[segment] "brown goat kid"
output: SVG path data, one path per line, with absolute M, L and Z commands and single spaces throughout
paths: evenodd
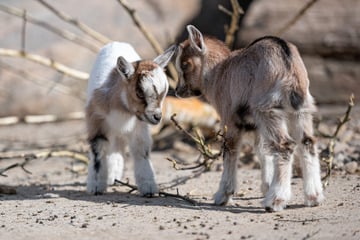
M 296 47 L 292 44 L 276 37 L 264 37 L 256 40 L 244 49 L 231 52 L 223 42 L 209 37 L 203 37 L 200 31 L 193 26 L 186 26 L 190 37 L 179 45 L 176 54 L 176 66 L 179 77 L 176 93 L 178 97 L 203 96 L 214 106 L 221 118 L 222 125 L 228 127 L 225 138 L 224 161 L 224 170 L 218 191 L 214 196 L 216 204 L 221 205 L 227 204 L 231 199 L 236 189 L 236 162 L 238 158 L 241 135 L 249 126 L 255 126 L 258 132 L 257 141 L 257 150 L 262 166 L 262 184 L 261 188 L 264 195 L 263 205 L 267 211 L 279 211 L 284 209 L 291 197 L 291 186 L 292 164 L 295 154 L 300 158 L 304 183 L 305 205 L 310 206 L 316 206 L 324 199 L 320 174 L 320 168 L 315 139 L 313 135 L 312 114 L 316 109 L 309 91 L 309 80 L 305 66 Z

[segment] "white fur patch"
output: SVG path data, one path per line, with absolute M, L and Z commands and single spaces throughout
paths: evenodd
M 110 129 L 116 131 L 116 134 L 120 135 L 129 133 L 133 131 L 135 127 L 137 119 L 134 115 L 132 115 L 122 112 L 115 110 L 111 110 L 109 114 L 106 117 L 106 123 L 109 125 Z
M 156 67 L 153 71 L 152 70 L 148 76 L 144 78 L 144 81 L 142 81 L 142 86 L 146 96 L 151 96 L 155 94 L 155 89 L 158 94 L 160 94 L 166 91 L 167 91 L 168 85 L 167 79 L 165 74 L 162 68 L 161 67 Z
M 128 62 L 132 62 L 140 60 L 141 58 L 130 44 L 121 42 L 111 42 L 103 47 L 98 54 L 91 72 L 90 77 L 88 82 L 87 97 L 88 95 L 87 101 L 87 105 L 91 97 L 93 91 L 101 86 L 107 79 L 114 67 L 116 67 L 117 60 L 119 56 L 123 56 Z

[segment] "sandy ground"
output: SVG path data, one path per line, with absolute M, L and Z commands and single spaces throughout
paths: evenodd
M 330 184 L 325 190 L 326 200 L 321 206 L 312 208 L 303 207 L 302 181 L 299 177 L 292 180 L 293 198 L 284 212 L 268 213 L 261 207 L 260 180 L 260 171 L 249 167 L 240 167 L 238 177 L 239 189 L 232 206 L 220 207 L 212 205 L 212 196 L 217 189 L 221 174 L 221 171 L 210 171 L 194 177 L 194 171 L 176 171 L 165 158 L 170 156 L 172 151 L 152 152 L 152 159 L 156 172 L 158 182 L 164 191 L 176 194 L 186 195 L 190 198 L 197 201 L 197 205 L 172 197 L 142 198 L 136 192 L 130 193 L 128 187 L 119 185 L 109 187 L 106 195 L 96 196 L 88 195 L 85 191 L 86 173 L 73 172 L 83 169 L 84 165 L 77 163 L 72 159 L 62 158 L 39 159 L 30 162 L 25 168 L 33 174 L 28 174 L 19 168 L 7 172 L 8 177 L 0 177 L 0 184 L 15 186 L 17 194 L 0 194 L 0 239 L 55 239 L 211 239 L 360 239 L 360 177 L 358 173 L 348 174 L 343 171 L 335 171 L 331 177 Z M 0 128 L 0 146 L 3 151 L 25 150 L 29 148 L 49 147 L 49 142 L 56 146 L 78 144 L 78 139 L 84 137 L 83 123 L 79 121 L 63 123 L 37 125 L 35 131 L 34 126 L 19 125 Z M 134 183 L 131 160 L 126 165 L 124 179 L 129 178 L 130 183 Z M 196 160 L 197 156 L 195 152 L 181 155 L 190 161 Z M 23 160 L 0 161 L 1 168 Z M 77 145 L 77 149 L 82 147 Z

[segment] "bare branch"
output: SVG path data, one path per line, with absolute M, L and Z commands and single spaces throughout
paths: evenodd
M 85 100 L 86 98 L 85 94 L 81 91 L 74 91 L 74 89 L 65 85 L 60 83 L 56 83 L 55 85 L 48 80 L 44 80 L 30 72 L 25 70 L 16 68 L 9 64 L 3 63 L 5 62 L 0 61 L 0 66 L 1 68 L 11 72 L 21 77 L 26 80 L 30 81 L 36 84 L 41 87 L 49 89 L 51 86 L 53 91 L 54 90 L 60 93 L 64 94 L 69 95 L 78 99 Z
M 105 44 L 112 41 L 108 38 L 104 35 L 98 32 L 92 28 L 76 19 L 60 11 L 53 6 L 51 5 L 47 2 L 43 0 L 36 0 L 56 15 L 61 19 L 75 26 L 89 36 L 103 44 Z
M 181 165 L 175 160 L 170 158 L 166 158 L 166 160 L 170 161 L 173 165 L 173 168 L 176 170 L 188 170 L 201 169 L 203 167 L 205 168 L 202 170 L 206 170 L 210 169 L 211 166 L 213 162 L 213 160 L 211 160 L 203 161 L 197 164 L 190 166 L 183 166 L 179 167 L 178 165 Z
M 46 159 L 52 157 L 65 157 L 72 158 L 79 161 L 83 162 L 87 164 L 88 160 L 86 156 L 81 153 L 72 151 L 70 150 L 46 150 L 41 152 L 33 153 L 2 153 L 0 156 L 0 161 L 2 160 L 15 159 L 24 159 L 24 161 L 20 163 L 16 163 L 2 169 L 0 169 L 0 176 L 6 176 L 5 173 L 11 169 L 13 169 L 19 167 L 27 173 L 30 174 L 32 173 L 24 168 L 31 160 L 43 158 Z
M 12 49 L 0 48 L 0 55 L 4 56 L 22 58 L 35 62 L 48 67 L 52 68 L 65 75 L 81 80 L 86 80 L 90 77 L 88 73 L 73 69 L 53 60 L 39 55 L 28 53 L 24 51 L 20 51 Z
M 348 107 L 343 118 L 342 119 L 338 124 L 335 131 L 334 130 L 334 134 L 330 136 L 330 140 L 326 149 L 325 149 L 320 153 L 320 157 L 321 161 L 325 162 L 327 167 L 326 175 L 322 178 L 324 187 L 328 186 L 332 168 L 333 162 L 335 155 L 335 151 L 334 151 L 336 143 L 337 136 L 341 128 L 351 119 L 350 116 L 351 111 L 354 105 L 354 94 L 351 94 L 349 98 Z
M 49 115 L 51 114 L 45 115 L 27 115 L 23 117 L 14 116 L 2 117 L 0 119 L 0 126 L 10 125 L 20 123 L 18 122 L 23 122 L 29 124 L 30 124 L 51 123 L 56 122 L 74 120 L 80 120 L 84 119 L 84 112 L 72 112 L 67 114 L 59 116 L 57 115 Z
M 231 21 L 230 25 L 226 31 L 226 37 L 225 42 L 227 46 L 231 49 L 233 48 L 234 41 L 235 37 L 235 34 L 238 30 L 238 26 L 240 15 L 244 13 L 243 9 L 241 7 L 238 2 L 238 0 L 229 0 L 231 1 L 232 9 L 233 9 L 232 12 L 227 9 L 221 5 L 218 6 L 219 10 L 220 10 L 227 14 L 231 16 Z
M 27 14 L 26 10 L 24 10 L 23 15 L 23 24 L 22 28 L 21 43 L 21 50 L 24 52 L 26 48 L 26 28 L 27 18 Z
M 125 0 L 117 0 L 121 5 L 129 14 L 137 28 L 142 32 L 145 37 L 149 42 L 157 54 L 162 54 L 164 50 L 161 46 L 160 44 L 151 32 L 145 27 L 143 23 L 138 16 L 135 9 L 131 8 Z M 172 79 L 169 80 L 169 83 L 172 88 L 175 88 L 176 84 L 177 74 L 176 70 L 173 64 L 170 63 L 168 66 L 168 69 Z
M 34 153 L 15 153 L 9 152 L 1 153 L 0 156 L 0 161 L 4 160 L 13 159 L 18 159 L 22 158 L 27 159 L 35 159 L 44 158 L 46 159 L 52 157 L 67 157 L 75 159 L 85 163 L 89 162 L 88 161 L 87 157 L 81 153 L 69 150 L 55 150 L 49 149 L 51 150 L 45 150 L 40 152 Z
M 195 135 L 194 135 L 190 133 L 180 126 L 180 124 L 176 121 L 175 116 L 176 118 L 176 114 L 173 114 L 171 118 L 172 122 L 175 124 L 176 128 L 183 132 L 184 133 L 196 143 L 197 147 L 197 149 L 200 153 L 204 160 L 200 163 L 194 166 L 188 167 L 177 167 L 178 163 L 174 160 L 169 158 L 167 158 L 167 160 L 173 163 L 173 167 L 177 170 L 187 170 L 194 169 L 202 167 L 204 167 L 205 170 L 209 170 L 213 162 L 219 158 L 222 154 L 224 145 L 224 141 L 222 144 L 220 151 L 215 152 L 212 150 L 210 145 L 206 144 L 204 138 L 198 129 L 195 130 Z M 220 131 L 216 134 L 215 139 L 217 140 L 218 137 L 224 138 Z M 226 132 L 226 126 L 223 131 Z
M 147 30 L 143 23 L 138 16 L 135 9 L 131 8 L 125 0 L 117 0 L 126 11 L 128 12 L 132 19 L 134 23 L 143 34 L 152 46 L 155 51 L 157 54 L 161 54 L 164 50 L 151 32 Z
M 44 28 L 49 31 L 54 33 L 68 40 L 88 49 L 96 53 L 99 51 L 100 47 L 92 42 L 84 39 L 69 31 L 58 28 L 48 23 L 49 22 L 42 21 L 36 18 L 31 16 L 27 13 L 26 16 L 27 21 Z M 17 9 L 19 8 L 9 7 L 5 5 L 1 4 L 0 5 L 0 11 L 2 11 L 17 17 L 23 18 L 25 10 Z
M 232 16 L 232 12 L 226 8 L 222 5 L 219 4 L 218 7 L 219 10 L 231 17 Z
M 163 191 L 159 191 L 159 196 L 172 197 L 184 200 L 194 205 L 196 205 L 198 204 L 197 201 L 194 200 L 182 195 L 181 196 L 177 190 L 177 194 L 174 194 Z M 134 185 L 130 184 L 127 182 L 125 182 L 115 179 L 115 183 L 118 183 L 124 186 L 126 186 L 130 188 L 131 190 L 128 192 L 130 193 L 138 190 L 138 187 Z
M 6 194 L 10 195 L 18 193 L 16 192 L 16 188 L 12 186 L 10 186 L 0 185 L 0 194 Z
M 307 10 L 315 4 L 318 0 L 310 0 L 309 2 L 304 5 L 294 17 L 279 30 L 277 32 L 275 35 L 280 36 L 282 35 L 291 27 L 304 15 Z

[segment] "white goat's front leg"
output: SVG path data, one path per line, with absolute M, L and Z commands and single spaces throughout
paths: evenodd
M 260 136 L 257 137 L 256 146 L 257 144 L 256 149 L 257 155 L 259 158 L 261 166 L 261 177 L 262 181 L 261 186 L 261 190 L 264 196 L 268 191 L 273 179 L 274 173 L 274 158 L 273 154 L 272 156 L 268 147 L 265 143 L 263 138 Z
M 108 185 L 110 185 L 114 184 L 115 180 L 121 180 L 123 172 L 124 165 L 125 149 L 126 144 L 125 141 L 119 138 L 113 137 L 110 142 L 110 152 L 107 158 L 108 177 L 107 180 Z
M 317 150 L 315 139 L 313 136 L 313 127 L 312 118 L 311 114 L 307 113 L 301 113 L 291 117 L 292 122 L 291 123 L 298 146 L 298 150 L 302 172 L 304 193 L 305 197 L 305 205 L 310 206 L 316 206 L 320 204 L 324 199 L 323 190 L 321 181 L 320 168 L 320 163 Z
M 223 157 L 223 166 L 224 168 L 220 183 L 219 188 L 217 192 L 214 197 L 215 203 L 217 205 L 224 205 L 228 204 L 232 202 L 232 197 L 236 190 L 237 186 L 237 169 L 238 147 L 238 140 L 231 137 L 225 137 L 225 143 Z
M 149 157 L 151 150 L 152 141 L 148 125 L 145 123 L 140 122 L 136 128 L 130 144 L 130 148 L 131 154 L 134 160 L 134 167 L 136 183 L 139 191 L 141 195 L 146 196 L 152 196 L 159 191 L 155 180 L 155 176 L 152 164 Z
M 87 191 L 96 195 L 101 194 L 106 191 L 108 180 L 108 163 L 106 159 L 108 155 L 109 147 L 109 143 L 105 136 L 96 136 L 94 139 L 90 140 L 90 149 L 88 169 L 87 186 Z

